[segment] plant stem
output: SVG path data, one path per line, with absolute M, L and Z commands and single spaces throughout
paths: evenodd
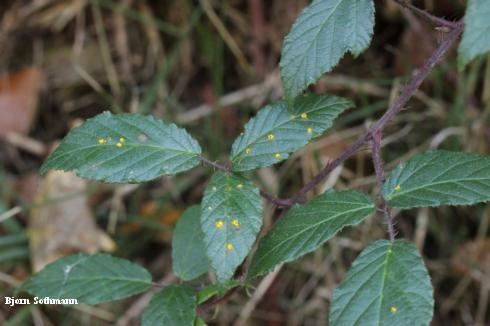
M 223 296 L 216 298 L 211 299 L 201 304 L 196 308 L 196 312 L 198 315 L 202 315 L 205 311 L 221 303 L 226 301 L 235 293 L 238 288 L 239 287 L 234 287 L 224 294 Z
M 261 189 L 260 192 L 261 196 L 264 197 L 264 198 L 277 206 L 282 207 L 289 207 L 293 205 L 294 204 L 290 198 L 283 199 L 275 197 Z
M 202 156 L 200 158 L 203 163 L 212 167 L 218 170 L 229 173 L 231 171 L 230 167 L 227 166 L 223 164 L 221 164 L 217 162 L 212 161 Z
M 289 207 L 295 204 L 291 202 L 291 199 L 283 199 L 277 198 L 270 194 L 264 190 L 260 189 L 260 195 L 264 198 L 277 206 L 285 207 Z M 214 168 L 215 169 L 228 173 L 234 173 L 231 169 L 230 167 L 220 163 L 212 161 L 202 156 L 200 158 L 203 163 Z
M 156 288 L 164 288 L 168 286 L 168 284 L 155 282 L 152 282 L 152 286 Z
M 459 23 L 457 22 L 449 21 L 445 19 L 435 16 L 424 10 L 417 7 L 413 6 L 409 0 L 392 0 L 401 6 L 408 9 L 412 11 L 416 14 L 422 17 L 428 21 L 440 26 L 447 27 L 451 29 L 453 29 L 457 27 Z
M 382 189 L 384 182 L 385 178 L 385 174 L 382 161 L 381 154 L 381 143 L 382 133 L 380 129 L 379 131 L 372 135 L 372 142 L 373 146 L 372 151 L 372 158 L 375 170 L 376 176 L 377 185 L 379 193 L 379 198 L 381 209 L 384 215 L 386 223 L 388 227 L 388 231 L 389 237 L 392 242 L 395 240 L 396 230 L 395 231 L 394 221 L 390 210 L 382 193 Z

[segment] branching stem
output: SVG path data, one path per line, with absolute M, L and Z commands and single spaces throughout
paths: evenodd
M 265 199 L 278 206 L 289 207 L 297 203 L 304 201 L 306 194 L 318 185 L 337 167 L 356 153 L 372 139 L 372 135 L 382 130 L 388 122 L 390 122 L 395 115 L 402 110 L 413 95 L 436 65 L 453 44 L 459 37 L 463 31 L 463 25 L 457 22 L 454 28 L 449 32 L 439 46 L 420 69 L 416 71 L 414 77 L 401 90 L 399 95 L 394 102 L 383 115 L 380 119 L 373 124 L 357 141 L 352 144 L 334 160 L 326 164 L 326 166 L 294 195 L 289 198 L 276 198 L 261 189 L 261 194 Z M 230 167 L 212 161 L 204 157 L 201 157 L 202 162 L 219 170 L 226 172 L 232 172 Z
M 378 187 L 380 190 L 383 183 L 384 175 L 380 153 L 381 133 L 386 124 L 391 121 L 394 116 L 403 109 L 422 83 L 433 69 L 441 60 L 444 55 L 462 34 L 464 28 L 462 21 L 456 22 L 451 22 L 441 18 L 436 17 L 421 9 L 415 7 L 406 0 L 392 0 L 402 6 L 411 10 L 429 20 L 437 25 L 447 27 L 449 31 L 444 39 L 421 68 L 416 71 L 413 78 L 402 88 L 400 94 L 380 119 L 375 122 L 358 140 L 351 145 L 334 160 L 330 162 L 309 182 L 294 195 L 292 197 L 284 199 L 276 198 L 264 191 L 260 191 L 262 196 L 277 206 L 289 207 L 304 200 L 307 193 L 318 185 L 337 167 L 360 150 L 360 149 L 371 141 L 373 145 L 373 160 L 375 167 Z M 388 226 L 388 233 L 391 241 L 394 241 L 396 233 L 393 219 L 384 199 L 382 199 L 381 208 L 377 208 L 384 213 Z M 233 289 L 220 298 L 216 299 L 212 299 L 200 305 L 197 310 L 201 313 L 206 310 L 226 300 L 236 291 Z M 205 163 L 217 169 L 227 172 L 231 172 L 230 168 L 202 157 L 201 160 Z
M 200 158 L 203 163 L 214 168 L 215 169 L 220 170 L 224 172 L 231 172 L 231 171 L 230 167 L 227 166 L 210 160 L 202 156 Z
M 321 182 L 338 166 L 353 155 L 360 149 L 368 143 L 372 135 L 382 130 L 388 122 L 390 122 L 395 115 L 402 110 L 413 95 L 417 90 L 428 75 L 448 50 L 459 37 L 463 31 L 463 24 L 457 24 L 455 28 L 450 31 L 440 45 L 420 69 L 416 71 L 414 77 L 402 88 L 400 93 L 394 102 L 378 121 L 377 121 L 355 142 L 351 145 L 333 161 L 328 163 L 317 175 L 293 196 L 291 198 L 291 203 L 293 204 L 303 200 L 306 194 Z

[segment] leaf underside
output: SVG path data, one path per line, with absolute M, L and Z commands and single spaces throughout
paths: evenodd
M 41 173 L 54 169 L 69 171 L 74 171 L 79 177 L 107 182 L 132 183 L 148 181 L 164 175 L 172 175 L 189 169 L 199 164 L 201 149 L 199 145 L 185 130 L 164 122 L 151 116 L 145 116 L 137 114 L 121 114 L 113 115 L 108 111 L 86 121 L 80 126 L 71 130 L 58 147 L 48 158 L 41 167 Z
M 297 205 L 291 208 L 288 212 L 259 243 L 258 248 L 253 257 L 249 270 L 249 279 L 265 274 L 281 263 L 292 261 L 315 250 L 346 226 L 358 224 L 374 211 L 374 205 L 370 197 L 362 193 L 354 191 L 334 192 L 325 193 L 315 198 L 305 205 Z
M 397 240 L 393 243 L 386 240 L 380 240 L 367 247 L 353 263 L 345 279 L 333 293 L 330 317 L 330 325 L 395 325 L 399 326 L 428 325 L 432 319 L 434 303 L 432 285 L 426 268 L 421 257 L 414 245 L 403 240 Z
M 464 23 L 465 25 L 463 35 L 458 50 L 458 63 L 461 68 L 477 57 L 490 51 L 490 1 L 486 0 L 469 0 L 464 19 Z
M 151 275 L 143 268 L 129 261 L 104 254 L 89 255 L 85 254 L 78 254 L 62 258 L 48 265 L 42 270 L 30 278 L 21 288 L 38 297 L 49 297 L 55 299 L 77 299 L 79 303 L 96 304 L 125 298 L 143 292 L 151 286 Z
M 286 97 L 289 103 L 309 85 L 315 83 L 321 75 L 331 70 L 348 51 L 357 56 L 368 46 L 372 37 L 374 24 L 374 4 L 372 0 L 314 0 L 302 13 L 295 22 L 284 42 L 280 64 L 281 74 Z
M 175 275 L 185 281 L 189 281 L 198 277 L 207 272 L 209 268 L 209 262 L 206 254 L 203 236 L 201 229 L 200 219 L 201 209 L 199 205 L 195 205 L 190 207 L 186 210 L 178 221 L 173 234 L 172 245 L 172 258 L 173 262 L 172 266 Z
M 399 208 L 406 208 L 451 205 L 469 205 L 490 200 L 490 156 L 484 156 L 474 153 L 453 152 L 438 150 L 420 154 L 403 163 L 399 164 L 386 180 L 383 189 L 383 194 L 390 207 Z
M 153 296 L 150 302 L 144 311 L 142 321 L 142 326 L 193 326 L 196 315 L 195 311 L 197 304 L 197 300 L 196 295 L 192 289 L 188 285 L 184 284 L 178 285 L 174 284 L 168 286 Z
M 234 171 L 246 171 L 261 167 L 269 166 L 284 160 L 293 152 L 303 147 L 312 139 L 321 135 L 332 126 L 334 119 L 346 109 L 354 106 L 351 101 L 337 96 L 309 94 L 305 96 L 301 96 L 296 99 L 293 106 L 288 108 L 287 104 L 283 101 L 269 105 L 259 111 L 257 115 L 247 123 L 243 134 L 237 138 L 233 144 L 231 153 L 232 167 Z
M 201 228 L 203 232 L 207 255 L 217 275 L 218 281 L 223 281 L 232 277 L 236 269 L 243 261 L 251 248 L 262 225 L 262 201 L 258 190 L 252 182 L 242 177 L 221 172 L 215 172 L 205 191 L 201 206 Z

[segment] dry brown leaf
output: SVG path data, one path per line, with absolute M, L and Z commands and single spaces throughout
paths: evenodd
M 150 201 L 143 203 L 138 215 L 142 217 L 142 218 L 151 219 L 163 225 L 168 226 L 174 226 L 181 215 L 182 211 L 176 208 L 163 206 L 157 202 L 153 201 Z M 140 225 L 136 223 L 128 223 L 123 226 L 123 231 L 128 233 L 132 233 L 136 232 L 140 230 Z
M 162 207 L 157 202 L 151 201 L 153 202 L 148 202 L 144 203 L 140 211 L 140 216 L 148 218 L 154 217 L 158 217 L 159 222 L 165 225 L 175 225 L 180 216 L 182 212 L 179 209 Z
M 42 180 L 35 199 L 35 205 L 30 214 L 29 225 L 29 233 L 32 265 L 35 272 L 40 270 L 47 264 L 59 258 L 69 254 L 81 251 L 89 253 L 94 253 L 100 250 L 111 251 L 115 250 L 115 244 L 109 236 L 99 229 L 94 221 L 92 213 L 87 203 L 87 182 L 74 174 L 60 171 L 50 171 Z
M 27 68 L 11 74 L 0 80 L 0 136 L 4 136 L 10 132 L 23 134 L 27 134 L 35 116 L 37 107 L 39 93 L 41 89 L 43 80 L 42 72 L 36 68 Z

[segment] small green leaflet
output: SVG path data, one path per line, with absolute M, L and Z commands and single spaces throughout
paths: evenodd
M 464 68 L 464 66 L 477 57 L 490 51 L 490 1 L 486 0 L 469 0 L 464 19 L 464 29 L 463 36 L 458 49 L 458 64 L 460 68 Z
M 251 248 L 262 225 L 262 201 L 258 190 L 252 182 L 242 177 L 221 172 L 215 172 L 205 191 L 201 206 L 201 228 L 204 234 L 207 255 L 217 275 L 218 281 L 222 282 L 232 277 L 236 269 L 243 261 Z
M 257 115 L 246 124 L 244 133 L 236 139 L 232 147 L 231 156 L 233 171 L 246 171 L 261 167 L 269 166 L 284 160 L 293 152 L 304 146 L 312 139 L 319 136 L 332 126 L 333 120 L 344 110 L 353 106 L 351 101 L 337 96 L 309 94 L 305 96 L 301 96 L 296 99 L 293 106 L 288 108 L 286 102 L 282 101 L 269 105 L 259 111 Z
M 399 326 L 428 325 L 432 319 L 434 303 L 432 286 L 427 270 L 421 257 L 414 245 L 403 240 L 397 240 L 393 243 L 386 240 L 380 240 L 367 247 L 353 263 L 345 279 L 333 293 L 330 315 L 330 325 L 395 325 Z
M 187 284 L 183 284 L 179 285 L 169 285 L 153 296 L 149 304 L 145 309 L 143 313 L 142 326 L 193 326 L 196 315 L 195 310 L 197 306 L 196 295 L 192 289 Z
M 232 289 L 241 285 L 241 284 L 236 281 L 232 280 L 228 280 L 224 282 L 212 284 L 200 290 L 197 296 L 197 300 L 198 304 L 201 304 L 207 301 L 214 296 L 222 296 L 228 291 Z
M 38 297 L 62 298 L 70 298 L 77 299 L 79 303 L 96 304 L 125 298 L 145 291 L 150 287 L 152 282 L 151 275 L 143 268 L 129 261 L 104 254 L 89 255 L 85 254 L 77 254 L 62 258 L 48 265 L 42 270 L 33 276 L 21 286 L 21 290 L 25 290 Z
M 346 226 L 358 224 L 374 211 L 374 204 L 369 196 L 355 191 L 346 191 L 344 192 L 331 192 L 325 193 L 315 198 L 305 205 L 297 205 L 291 208 L 288 212 L 259 243 L 258 248 L 253 257 L 249 270 L 248 278 L 252 279 L 258 276 L 265 274 L 281 263 L 292 261 L 315 250 Z
M 374 24 L 374 4 L 372 0 L 315 0 L 305 9 L 295 22 L 284 42 L 280 67 L 283 85 L 288 104 L 308 86 L 314 83 L 325 73 L 331 70 L 339 61 L 345 53 L 349 51 L 356 56 L 368 47 L 372 37 Z
M 407 208 L 449 205 L 469 205 L 490 200 L 490 157 L 472 153 L 454 152 L 440 150 L 431 151 L 415 156 L 406 162 L 399 164 L 387 179 L 383 187 L 383 194 L 390 207 L 409 209 Z
M 209 262 L 206 255 L 203 236 L 201 229 L 200 219 L 201 209 L 198 204 L 187 209 L 177 223 L 173 236 L 172 243 L 172 248 L 173 270 L 175 275 L 185 281 L 189 281 L 198 277 L 207 272 L 209 268 Z
M 58 147 L 48 158 L 41 167 L 41 173 L 54 169 L 73 171 L 80 177 L 107 182 L 123 182 L 134 183 L 148 181 L 164 175 L 172 175 L 189 169 L 199 164 L 201 151 L 199 144 L 183 129 L 179 128 L 173 124 L 169 124 L 153 117 L 136 114 L 120 114 L 114 115 L 109 112 L 105 112 L 89 119 L 80 126 L 71 130 Z
M 203 319 L 199 317 L 196 317 L 194 322 L 194 326 L 207 326 L 207 325 Z

